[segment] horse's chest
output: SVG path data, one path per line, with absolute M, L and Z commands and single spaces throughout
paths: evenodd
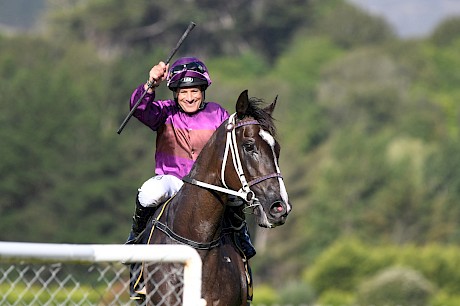
M 205 221 L 200 221 L 196 227 L 196 231 L 201 235 L 206 235 L 211 232 L 213 231 L 214 227 L 212 223 Z

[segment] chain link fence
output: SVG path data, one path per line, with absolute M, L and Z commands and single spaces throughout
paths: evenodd
M 115 249 L 110 249 L 106 256 L 111 260 L 98 259 L 89 261 L 82 256 L 81 252 L 70 251 L 67 259 L 63 259 L 64 255 L 50 255 L 50 253 L 40 251 L 38 244 L 29 244 L 36 248 L 34 257 L 30 254 L 19 256 L 13 249 L 20 244 L 9 244 L 7 252 L 0 241 L 0 305 L 4 306 L 29 305 L 130 305 L 146 305 L 145 301 L 140 298 L 146 295 L 130 292 L 130 278 L 132 284 L 136 284 L 137 291 L 143 289 L 142 279 L 149 279 L 154 273 L 156 277 L 151 294 L 157 298 L 155 305 L 198 305 L 202 303 L 199 296 L 201 288 L 201 265 L 192 269 L 200 272 L 198 277 L 190 276 L 190 262 L 174 258 L 181 249 L 175 251 L 159 252 L 157 259 L 146 258 L 146 261 L 128 260 L 134 258 L 133 254 L 140 255 L 135 252 L 128 255 L 118 254 L 119 260 L 114 260 L 117 254 L 111 254 Z M 132 263 L 145 263 L 135 265 L 142 271 L 141 276 L 135 271 L 130 273 L 130 265 L 123 264 L 124 260 Z M 161 266 L 166 264 L 171 268 L 167 275 L 158 270 Z M 158 296 L 158 287 L 166 288 L 164 296 Z M 199 290 L 197 295 L 190 290 Z M 200 286 L 195 286 L 198 279 Z M 129 246 L 120 246 L 122 249 Z M 151 248 L 148 250 L 159 251 Z M 59 256 L 59 260 L 53 259 Z M 149 269 L 145 269 L 148 263 Z
M 126 266 L 111 263 L 107 264 L 76 265 L 62 263 L 34 264 L 22 262 L 13 264 L 3 263 L 0 266 L 0 305 L 107 305 L 130 305 L 128 286 L 129 280 L 129 273 Z
M 57 263 L 32 263 L 20 262 L 18 263 L 0 263 L 0 305 L 5 306 L 28 305 L 141 305 L 141 300 L 131 300 L 129 292 L 129 267 L 120 263 L 110 263 L 74 264 L 61 262 Z M 167 294 L 160 305 L 172 305 L 166 302 L 172 300 L 179 301 L 174 304 L 180 306 L 183 293 L 183 269 L 178 268 L 174 271 L 174 275 L 165 275 L 164 280 L 159 282 L 158 286 L 167 281 L 172 277 L 180 281 Z

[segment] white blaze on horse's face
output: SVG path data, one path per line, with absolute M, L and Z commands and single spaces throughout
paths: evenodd
M 268 143 L 272 150 L 275 165 L 277 173 L 281 173 L 278 163 L 275 151 L 275 140 L 273 136 L 269 133 L 266 131 L 262 129 L 260 129 L 259 134 L 263 140 L 264 140 Z M 283 179 L 280 177 L 278 179 L 280 187 L 280 194 L 286 206 L 287 213 L 291 212 L 291 207 L 288 200 L 288 196 L 284 183 Z

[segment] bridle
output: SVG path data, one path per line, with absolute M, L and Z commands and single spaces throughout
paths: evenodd
M 183 177 L 183 181 L 190 184 L 196 185 L 200 187 L 236 196 L 243 200 L 245 207 L 244 209 L 249 209 L 261 205 L 255 194 L 250 187 L 271 178 L 282 178 L 279 168 L 276 161 L 276 156 L 274 155 L 277 172 L 259 177 L 247 182 L 243 169 L 240 156 L 239 156 L 236 138 L 236 129 L 244 126 L 261 124 L 256 120 L 243 120 L 236 123 L 236 113 L 229 117 L 226 127 L 226 133 L 227 133 L 225 150 L 221 168 L 221 180 L 224 187 L 214 185 L 193 179 L 188 176 Z M 209 242 L 197 242 L 178 235 L 171 230 L 166 224 L 162 223 L 156 218 L 153 222 L 154 226 L 158 228 L 171 238 L 179 242 L 187 244 L 197 249 L 207 250 L 218 246 L 221 242 L 221 237 Z M 225 172 L 229 151 L 232 155 L 234 168 L 238 176 L 242 186 L 238 191 L 230 189 L 225 182 Z M 226 203 L 226 205 L 234 206 L 238 206 L 242 205 L 241 201 L 237 201 L 237 204 Z
M 243 199 L 247 208 L 261 205 L 255 194 L 250 187 L 271 178 L 283 178 L 277 167 L 278 172 L 262 176 L 254 179 L 248 182 L 244 174 L 240 156 L 238 150 L 236 135 L 236 129 L 248 125 L 259 125 L 260 123 L 256 120 L 243 120 L 236 123 L 236 112 L 229 117 L 226 127 L 226 133 L 227 133 L 225 150 L 221 168 L 221 180 L 225 188 L 193 179 L 187 176 L 183 178 L 183 181 L 192 184 L 205 188 L 236 196 Z M 225 182 L 225 171 L 228 158 L 230 152 L 232 155 L 233 165 L 241 183 L 242 187 L 237 191 L 230 189 Z

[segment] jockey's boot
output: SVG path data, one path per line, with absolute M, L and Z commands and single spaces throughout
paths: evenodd
M 256 251 L 251 241 L 246 223 L 245 222 L 237 234 L 240 244 L 242 251 L 246 257 L 247 261 L 251 258 L 256 255 Z
M 228 202 L 232 204 L 228 206 L 225 214 L 225 218 L 229 223 L 232 228 L 237 229 L 236 237 L 238 240 L 241 250 L 244 254 L 247 260 L 256 255 L 256 251 L 251 241 L 246 221 L 245 220 L 241 208 L 243 204 L 242 200 L 240 198 L 230 196 Z
M 136 301 L 136 305 L 145 305 L 145 299 L 146 297 L 145 292 L 141 292 L 142 288 L 145 288 L 145 285 L 143 277 L 141 272 L 143 265 L 142 263 L 131 263 L 130 266 L 130 284 L 129 289 L 130 299 Z
M 145 207 L 141 205 L 138 198 L 138 193 L 136 199 L 135 211 L 133 217 L 133 221 L 131 231 L 125 244 L 131 244 L 135 243 L 136 239 L 139 235 L 144 230 L 149 219 L 152 216 L 156 209 L 156 207 Z

